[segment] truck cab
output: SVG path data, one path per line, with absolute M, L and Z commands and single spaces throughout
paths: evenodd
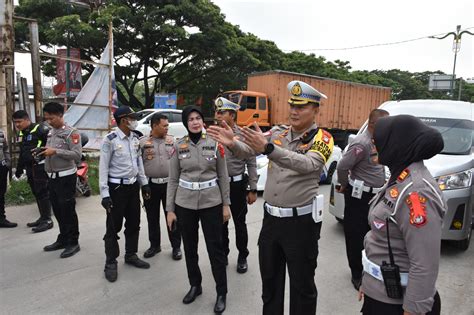
M 240 108 L 237 115 L 237 125 L 242 126 L 247 126 L 255 122 L 263 129 L 267 129 L 271 126 L 269 114 L 269 100 L 267 94 L 251 91 L 235 90 L 237 91 L 227 91 L 219 95 L 226 98 L 235 103 L 239 104 Z

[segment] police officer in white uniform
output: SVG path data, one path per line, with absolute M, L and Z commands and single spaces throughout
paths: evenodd
M 99 179 L 100 192 L 102 199 L 102 205 L 107 211 L 106 232 L 104 237 L 106 260 L 104 272 L 107 280 L 113 283 L 117 278 L 117 259 L 119 255 L 118 234 L 122 228 L 124 217 L 125 219 L 125 263 L 129 264 L 138 268 L 147 269 L 151 266 L 146 262 L 138 258 L 136 254 L 138 247 L 140 224 L 140 198 L 139 193 L 141 185 L 143 198 L 147 200 L 150 196 L 150 188 L 146 177 L 145 177 L 138 135 L 135 131 L 137 123 L 136 115 L 129 106 L 121 106 L 115 111 L 114 115 L 118 128 L 106 136 L 103 141 L 100 154 Z
M 284 314 L 284 299 L 286 268 L 288 268 L 290 281 L 290 315 L 316 314 L 317 292 L 314 279 L 318 253 L 318 243 L 322 222 L 323 196 L 318 194 L 319 180 L 322 169 L 332 153 L 334 142 L 332 137 L 328 132 L 317 127 L 314 121 L 318 113 L 321 99 L 327 97 L 303 81 L 291 81 L 288 86 L 291 96 L 288 101 L 290 108 L 289 120 L 291 127 L 273 128 L 268 140 L 255 123 L 256 131 L 246 127 L 241 129 L 244 143 L 235 139 L 233 131 L 227 124 L 223 123 L 224 127 L 211 126 L 208 132 L 213 138 L 225 145 L 238 157 L 244 158 L 253 155 L 262 153 L 267 155 L 269 159 L 267 180 L 264 193 L 264 217 L 259 239 L 259 253 L 260 271 L 263 284 L 263 314 Z
M 255 202 L 257 198 L 257 186 L 258 176 L 255 156 L 244 159 L 237 158 L 230 150 L 226 148 L 226 161 L 229 174 L 230 186 L 231 210 L 235 228 L 236 241 L 236 245 L 239 252 L 237 262 L 237 273 L 246 273 L 248 268 L 247 259 L 249 252 L 247 247 L 248 241 L 248 235 L 246 221 L 246 215 L 248 211 L 247 202 L 251 204 Z M 224 121 L 232 128 L 237 137 L 241 133 L 235 122 L 237 118 L 237 114 L 240 106 L 222 97 L 218 97 L 215 102 L 215 118 L 218 124 Z M 227 257 L 230 251 L 229 246 L 229 238 L 228 223 L 224 224 L 223 236 L 225 252 Z M 247 169 L 248 174 L 244 173 Z M 246 190 L 249 186 L 249 191 Z
M 429 159 L 442 151 L 444 145 L 442 136 L 438 131 L 426 125 L 414 116 L 400 115 L 382 118 L 376 123 L 373 137 L 379 156 L 379 162 L 389 167 L 391 174 L 387 184 L 373 199 L 369 213 L 369 222 L 371 229 L 367 234 L 364 241 L 363 264 L 364 271 L 361 289 L 365 301 L 361 311 L 365 315 L 401 315 L 420 314 L 439 315 L 441 310 L 441 301 L 436 289 L 441 247 L 441 230 L 443 219 L 447 206 L 437 182 L 424 165 L 423 160 Z

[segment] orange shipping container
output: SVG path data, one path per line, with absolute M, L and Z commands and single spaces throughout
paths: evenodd
M 289 97 L 289 93 L 287 89 L 287 85 L 290 81 L 297 80 L 305 82 L 317 89 L 326 95 L 329 99 L 321 101 L 319 116 L 317 119 L 318 126 L 329 129 L 354 130 L 359 129 L 368 116 L 371 110 L 376 108 L 384 102 L 390 99 L 392 89 L 384 87 L 357 83 L 283 71 L 272 71 L 256 73 L 249 75 L 247 89 L 249 91 L 259 92 L 267 94 L 269 100 L 270 116 L 270 125 L 284 124 L 288 124 L 289 107 L 287 101 Z

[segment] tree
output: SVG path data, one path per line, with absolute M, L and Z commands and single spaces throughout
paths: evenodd
M 20 0 L 20 4 L 15 10 L 16 15 L 39 19 L 40 43 L 48 47 L 65 46 L 68 42 L 71 47 L 80 47 L 82 59 L 98 59 L 107 41 L 107 21 L 112 20 L 114 28 L 114 57 L 116 81 L 122 88 L 118 90 L 119 101 L 126 105 L 145 108 L 152 105 L 155 92 L 160 90 L 171 91 L 184 88 L 194 81 L 237 65 L 241 62 L 251 60 L 256 63 L 260 61 L 247 50 L 238 34 L 241 30 L 226 22 L 218 7 L 208 0 L 154 0 L 142 1 L 120 0 L 109 0 L 100 12 L 92 12 L 82 9 L 72 8 L 67 10 L 61 0 Z M 16 41 L 19 46 L 25 46 L 27 41 L 26 24 L 17 23 Z M 139 83 L 144 85 L 145 98 L 143 102 L 134 95 Z M 46 75 L 54 74 L 54 62 L 44 61 L 43 66 Z M 85 64 L 83 68 L 90 74 L 94 68 Z

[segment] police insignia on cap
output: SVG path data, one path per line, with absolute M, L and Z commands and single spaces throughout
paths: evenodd
M 237 104 L 223 97 L 218 97 L 215 101 L 215 106 L 217 111 L 225 111 L 223 110 L 238 111 L 240 108 L 241 107 Z
M 223 102 L 221 98 L 220 98 L 216 101 L 216 105 L 219 106 L 223 106 Z
M 302 90 L 300 84 L 297 82 L 296 82 L 291 89 L 291 93 L 296 96 L 300 96 L 302 92 Z

